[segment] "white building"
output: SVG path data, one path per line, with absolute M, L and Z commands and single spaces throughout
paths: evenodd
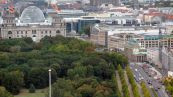
M 165 48 L 163 48 L 161 54 L 161 59 L 160 60 L 162 64 L 162 68 L 168 71 L 173 71 L 173 51 Z
M 147 59 L 149 62 L 154 64 L 160 68 L 162 67 L 159 57 L 159 48 L 149 48 L 151 49 L 147 49 Z

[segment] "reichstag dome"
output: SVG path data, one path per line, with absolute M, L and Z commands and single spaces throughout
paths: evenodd
M 25 8 L 21 15 L 20 20 L 21 23 L 41 23 L 45 22 L 45 18 L 43 13 L 38 7 L 34 6 L 30 6 L 26 8 Z

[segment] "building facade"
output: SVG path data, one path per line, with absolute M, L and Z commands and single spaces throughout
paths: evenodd
M 142 39 L 139 40 L 140 46 L 143 48 L 159 48 L 161 43 L 163 47 L 167 48 L 171 48 L 172 50 L 173 46 L 173 35 L 163 35 L 161 39 L 159 35 L 155 35 L 157 36 L 146 36 Z
M 100 6 L 102 4 L 108 4 L 119 5 L 119 0 L 90 0 L 90 5 L 95 6 Z
M 90 41 L 95 44 L 97 45 L 101 45 L 107 47 L 108 46 L 107 42 L 108 44 L 108 32 L 105 31 L 98 28 L 97 24 L 95 27 L 91 27 L 90 36 Z
M 138 62 L 136 63 L 140 62 L 138 63 L 145 62 L 147 61 L 147 54 L 146 49 L 141 49 L 134 47 L 127 47 L 127 45 L 124 51 L 125 56 L 127 56 L 129 60 L 129 61 L 134 62 Z
M 7 14 L 2 17 L 3 18 L 3 22 L 0 27 L 1 29 L 1 38 L 4 39 L 19 38 L 26 37 L 30 37 L 35 41 L 37 42 L 41 40 L 43 37 L 48 36 L 52 36 L 61 35 L 66 36 L 66 33 L 65 26 L 61 18 L 56 17 L 52 17 L 46 18 L 45 17 L 42 11 L 37 7 L 33 6 L 28 6 L 30 7 L 25 8 L 21 15 L 17 20 L 14 15 L 15 14 Z
M 173 72 L 173 51 L 165 48 L 163 48 L 161 52 L 160 51 L 161 55 L 160 60 L 162 64 L 162 67 L 164 70 L 171 71 Z

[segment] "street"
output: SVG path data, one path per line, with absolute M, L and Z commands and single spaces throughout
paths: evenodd
M 153 87 L 156 92 L 158 95 L 158 97 L 168 97 L 167 93 L 165 92 L 165 88 L 164 87 L 159 81 L 154 79 L 155 78 L 149 77 L 149 76 L 144 70 L 141 66 L 137 65 L 136 66 L 133 62 L 132 64 L 131 62 L 130 67 L 132 70 L 134 74 L 135 79 L 139 84 L 142 80 L 143 81 L 145 82 L 147 86 L 150 90 L 151 91 L 151 88 L 148 87 Z M 154 97 L 155 97 L 153 93 L 151 92 L 151 96 Z

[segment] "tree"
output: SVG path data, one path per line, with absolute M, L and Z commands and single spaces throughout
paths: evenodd
M 111 68 L 111 65 L 107 64 L 99 64 L 101 65 L 94 66 L 94 70 L 95 76 L 98 76 L 99 78 L 106 79 L 111 79 L 112 75 L 114 72 L 113 68 Z
M 121 97 L 121 94 L 119 89 L 117 80 L 115 76 L 117 75 L 113 74 L 112 76 L 112 80 L 113 84 L 112 82 L 114 88 L 115 89 L 113 89 L 115 93 L 114 97 Z
M 61 68 L 59 64 L 52 64 L 50 67 L 54 69 L 56 71 L 57 75 L 58 78 L 60 76 L 60 72 Z
M 74 38 L 65 37 L 61 36 L 51 37 L 46 36 L 46 37 L 42 39 L 39 43 L 34 43 L 31 38 L 9 39 L 11 40 L 5 39 L 0 42 L 0 85 L 4 86 L 8 91 L 14 93 L 12 94 L 17 94 L 21 88 L 30 88 L 31 90 L 35 87 L 36 88 L 43 88 L 48 87 L 49 80 L 48 79 L 49 75 L 48 74 L 48 69 L 52 68 L 52 84 L 56 83 L 55 84 L 54 88 L 54 97 L 80 97 L 84 96 L 99 97 L 119 97 L 116 94 L 115 85 L 112 80 L 112 76 L 119 63 L 122 68 L 121 69 L 125 68 L 128 62 L 126 57 L 122 54 L 109 52 L 110 53 L 102 52 L 95 52 L 95 46 L 91 43 Z M 121 76 L 122 80 L 123 78 L 122 74 Z M 57 81 L 57 77 L 59 78 Z
M 129 94 L 128 86 L 125 79 L 124 72 L 121 66 L 119 64 L 118 66 L 118 71 L 122 85 L 122 90 L 124 97 L 130 97 Z
M 0 97 L 13 97 L 4 87 L 0 87 Z
M 28 44 L 32 44 L 33 42 L 32 38 L 28 37 L 23 38 L 23 40 Z
M 48 77 L 49 79 L 48 72 L 48 68 L 36 67 L 38 68 L 32 68 L 28 75 L 28 83 L 30 83 L 31 85 L 31 83 L 37 88 L 46 88 L 44 87 L 48 86 L 48 81 L 49 83 Z M 52 82 L 55 82 L 56 80 L 57 75 L 55 70 L 53 68 L 51 73 L 52 77 Z
M 131 83 L 132 89 L 132 90 L 134 97 L 140 97 L 137 85 L 134 79 L 133 73 L 132 72 L 130 68 L 131 67 L 126 67 L 126 71 L 129 81 L 130 85 Z
M 18 71 L 11 71 L 13 72 L 6 73 L 2 82 L 2 85 L 6 87 L 7 90 L 13 94 L 17 94 L 21 91 L 20 90 L 24 84 L 24 74 L 22 72 Z
M 9 52 L 15 53 L 20 51 L 21 47 L 19 46 L 12 46 L 9 50 L 11 51 Z
M 71 79 L 77 75 L 80 77 L 86 77 L 87 73 L 87 68 L 83 66 L 77 65 L 77 67 L 76 65 L 74 69 L 69 69 L 68 71 L 68 75 Z
M 5 73 L 3 73 L 7 71 L 4 70 L 0 70 L 0 86 L 2 86 L 2 82 L 4 78 Z
M 93 97 L 94 93 L 95 92 L 93 87 L 91 85 L 87 85 L 86 84 L 82 85 L 81 87 L 79 87 L 77 91 L 79 91 L 82 96 L 83 97 Z
M 151 96 L 150 92 L 145 83 L 146 82 L 141 82 L 141 85 L 144 97 L 151 97 Z
M 35 93 L 35 86 L 32 84 L 30 84 L 29 93 Z
M 76 95 L 75 90 L 75 88 L 72 82 L 73 81 L 62 79 L 61 78 L 56 81 L 58 82 L 55 82 L 52 86 L 52 97 L 81 97 L 79 96 L 74 96 Z M 48 97 L 48 96 L 49 95 L 45 96 Z M 67 96 L 68 95 L 70 96 Z
M 10 61 L 9 57 L 7 53 L 1 53 L 0 51 L 0 61 L 1 59 L 0 64 L 0 68 L 8 66 Z

